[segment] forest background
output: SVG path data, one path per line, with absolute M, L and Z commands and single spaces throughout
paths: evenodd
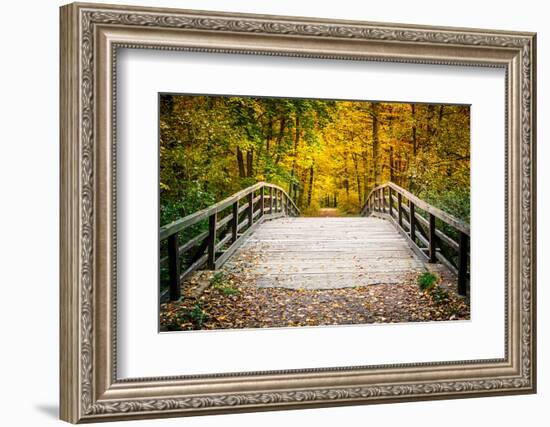
M 370 191 L 379 184 L 391 181 L 447 212 L 469 222 L 470 206 L 470 108 L 466 105 L 460 105 L 306 99 L 160 94 L 160 226 L 208 206 L 259 181 L 267 181 L 281 186 L 295 200 L 303 215 L 316 216 L 321 207 L 335 207 L 344 215 L 357 215 Z

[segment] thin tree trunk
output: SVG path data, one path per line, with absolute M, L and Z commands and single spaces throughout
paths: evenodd
M 344 152 L 344 186 L 346 193 L 346 195 L 349 199 L 349 182 L 348 163 L 348 155 L 347 148 Z
M 375 187 L 379 185 L 381 180 L 381 174 L 379 156 L 379 151 L 380 146 L 379 141 L 379 119 L 378 121 L 379 103 L 372 103 L 373 120 L 372 124 L 373 144 L 373 155 L 374 177 L 374 185 Z
M 270 118 L 268 124 L 268 129 L 266 141 L 266 150 L 268 157 L 270 154 L 271 142 L 273 138 L 273 120 L 274 119 Z
M 295 123 L 295 137 L 294 144 L 293 159 L 291 173 L 291 179 L 289 185 L 289 194 L 292 198 L 292 190 L 294 182 L 295 169 L 296 167 L 297 155 L 298 147 L 300 139 L 300 125 L 299 116 L 296 116 Z
M 314 174 L 314 165 L 313 163 L 310 167 L 310 173 L 309 184 L 308 193 L 307 206 L 309 207 L 311 204 L 312 192 L 313 188 Z
M 238 146 L 237 148 L 237 158 L 239 173 L 240 178 L 244 178 L 246 175 L 245 171 L 243 154 L 240 148 Z
M 253 175 L 253 162 L 254 152 L 253 148 L 249 148 L 251 149 L 248 149 L 246 154 L 247 172 L 247 177 L 252 177 Z
M 412 135 L 413 155 L 416 157 L 418 145 L 417 144 L 417 137 L 416 116 L 416 108 L 415 104 L 411 104 L 412 122 Z
M 276 143 L 278 149 L 280 147 L 282 140 L 284 136 L 284 132 L 286 127 L 286 117 L 284 117 L 280 119 L 280 125 L 279 132 Z M 277 152 L 275 159 L 275 164 L 278 164 L 280 160 L 280 156 Z
M 305 186 L 305 183 L 307 178 L 307 174 L 308 170 L 306 169 L 304 169 L 302 173 L 301 180 L 302 185 L 300 189 L 298 200 L 298 204 L 300 208 L 303 206 L 303 198 Z
M 394 169 L 395 169 L 393 151 L 393 146 L 390 146 L 389 158 L 390 172 L 390 180 L 391 182 L 395 182 L 395 178 Z
M 362 203 L 361 182 L 361 178 L 359 173 L 357 155 L 356 153 L 352 153 L 352 157 L 354 165 L 355 172 L 357 184 L 357 190 L 359 202 L 360 207 L 362 207 Z
M 368 155 L 366 147 L 365 146 L 363 153 L 362 152 L 363 168 L 363 197 L 365 201 L 367 197 L 369 189 L 368 184 L 369 186 L 369 170 L 368 159 Z

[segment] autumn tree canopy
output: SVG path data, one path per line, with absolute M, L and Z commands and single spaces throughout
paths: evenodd
M 293 197 L 304 214 L 313 216 L 320 207 L 333 206 L 348 214 L 358 214 L 371 189 L 387 181 L 392 181 L 431 203 L 465 220 L 469 220 L 470 158 L 470 106 L 456 105 L 274 98 L 160 95 L 160 161 L 161 225 L 205 207 L 259 181 L 267 181 L 280 185 Z

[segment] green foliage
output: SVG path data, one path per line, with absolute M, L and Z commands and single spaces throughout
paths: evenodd
M 418 285 L 422 291 L 433 289 L 436 284 L 438 280 L 438 277 L 433 273 L 429 272 L 425 272 L 418 276 L 417 281 Z
M 449 303 L 451 299 L 449 292 L 441 287 L 437 283 L 439 279 L 437 275 L 431 272 L 425 272 L 418 276 L 417 282 L 421 290 L 427 294 L 431 298 L 433 302 L 439 305 L 444 305 Z
M 178 197 L 169 197 L 161 192 L 160 217 L 160 225 L 162 226 L 180 218 L 207 207 L 216 202 L 215 194 L 207 190 L 204 190 L 199 182 L 195 181 L 190 183 L 184 188 L 178 191 Z
M 192 310 L 188 313 L 189 318 L 193 324 L 195 330 L 196 329 L 201 329 L 204 323 L 208 320 L 208 316 L 204 310 L 201 307 L 200 303 L 197 302 Z
M 224 273 L 220 271 L 215 273 L 210 281 L 211 286 L 217 290 L 225 296 L 239 295 L 240 291 L 236 288 L 232 286 L 232 282 Z
M 469 222 L 470 202 L 470 114 L 468 106 L 357 101 L 334 101 L 310 99 L 163 95 L 160 100 L 160 219 L 162 225 L 201 209 L 259 181 L 268 181 L 281 186 L 294 197 L 300 209 L 314 215 L 322 207 L 331 206 L 336 198 L 338 207 L 344 214 L 358 214 L 369 192 L 377 185 L 390 180 L 440 208 Z
M 450 301 L 450 297 L 448 291 L 444 289 L 439 286 L 436 286 L 431 289 L 430 293 L 433 301 L 437 304 L 445 304 L 449 302 Z
M 175 331 L 185 329 L 192 329 L 197 330 L 201 329 L 209 317 L 205 311 L 204 311 L 199 302 L 196 302 L 192 309 L 185 309 L 177 311 L 166 319 L 163 325 L 163 329 L 170 331 Z

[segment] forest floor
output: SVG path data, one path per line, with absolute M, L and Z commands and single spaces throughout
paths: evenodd
M 465 320 L 470 318 L 469 303 L 454 292 L 452 280 L 442 274 L 437 288 L 439 292 L 421 291 L 416 282 L 416 276 L 411 276 L 409 284 L 381 284 L 338 289 L 308 289 L 259 288 L 231 274 L 202 271 L 197 273 L 184 285 L 182 299 L 178 302 L 162 304 L 160 314 L 161 331 L 174 330 L 256 328 L 380 323 L 419 322 L 441 320 Z

